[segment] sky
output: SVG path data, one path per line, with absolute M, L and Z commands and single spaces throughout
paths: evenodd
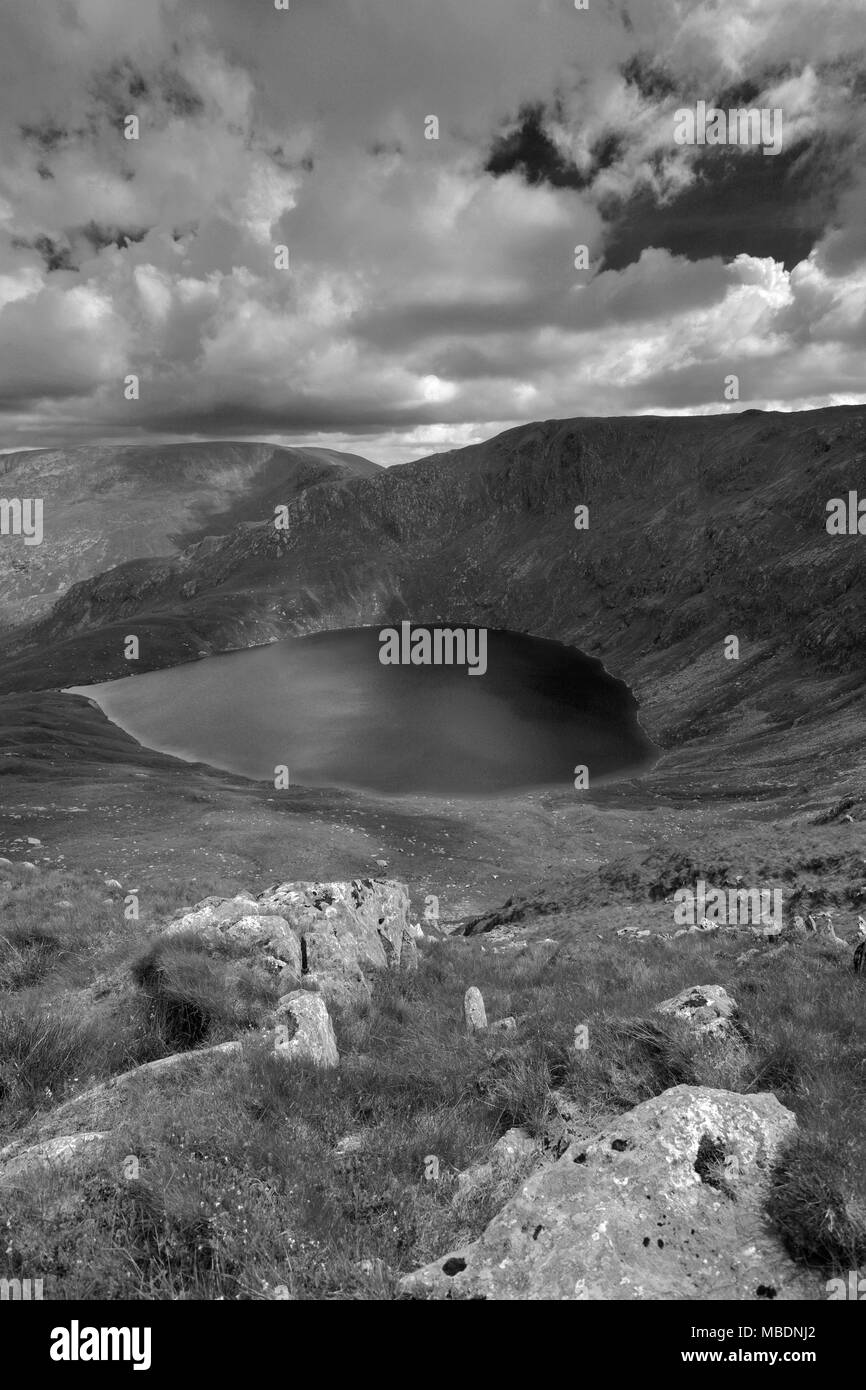
M 391 464 L 478 441 L 524 421 L 568 416 L 712 413 L 752 408 L 790 410 L 866 401 L 866 34 L 863 0 L 589 0 L 582 11 L 570 0 L 288 0 L 288 10 L 260 0 L 0 0 L 0 449 L 217 438 L 329 445 Z M 676 113 L 699 104 L 781 112 L 782 149 L 772 156 L 759 145 L 678 143 Z M 130 115 L 138 119 L 138 139 L 125 139 Z M 128 377 L 138 377 L 138 399 L 129 399 Z

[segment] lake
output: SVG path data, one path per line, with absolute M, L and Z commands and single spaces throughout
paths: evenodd
M 655 749 L 638 724 L 636 703 L 625 685 L 609 677 L 597 661 L 557 642 L 489 629 L 486 640 L 486 670 L 471 675 L 467 666 L 381 664 L 379 627 L 320 633 L 220 655 L 184 665 L 68 691 L 94 700 L 108 718 L 148 748 L 272 783 L 277 765 L 287 765 L 291 784 L 335 787 L 381 793 L 413 793 L 456 796 L 491 795 L 521 789 L 574 786 L 574 767 L 587 765 L 592 787 L 603 779 L 637 773 L 651 764 Z

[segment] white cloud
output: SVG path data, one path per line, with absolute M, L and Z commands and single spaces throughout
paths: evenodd
M 237 0 L 141 5 L 129 0 L 31 0 L 12 18 L 0 67 L 0 137 L 9 153 L 0 180 L 0 368 L 7 445 L 41 430 L 53 438 L 206 431 L 331 440 L 391 460 L 473 440 L 524 418 L 579 413 L 724 409 L 723 376 L 738 371 L 753 404 L 782 400 L 794 407 L 857 393 L 853 353 L 864 345 L 866 177 L 842 178 L 864 141 L 863 121 L 847 98 L 862 41 L 860 4 L 735 0 L 725 5 L 640 0 L 628 31 L 614 7 L 577 12 L 567 0 L 527 6 L 524 0 L 318 0 L 283 13 Z M 824 237 L 808 258 L 788 270 L 773 256 L 687 258 L 650 245 L 627 267 L 582 278 L 573 268 L 574 246 L 585 242 L 595 264 L 606 249 L 608 206 L 644 188 L 667 207 L 703 177 L 693 152 L 673 146 L 671 112 L 680 101 L 767 73 L 763 98 L 786 109 L 786 140 L 823 135 L 839 156 L 840 179 Z M 532 100 L 559 114 L 547 126 L 563 158 L 588 174 L 602 136 L 617 135 L 619 150 L 589 190 L 528 182 L 517 172 L 495 179 L 482 168 L 494 134 Z M 626 84 L 619 67 L 636 53 L 674 82 L 674 93 Z M 118 117 L 132 105 L 141 118 L 142 139 L 123 141 Z M 142 376 L 142 399 L 131 413 L 120 384 L 129 370 Z M 291 271 L 276 271 L 272 250 L 281 241 L 290 246 Z M 441 141 L 423 140 L 427 114 L 440 115 Z

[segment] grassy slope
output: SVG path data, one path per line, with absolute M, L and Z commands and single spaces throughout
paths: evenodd
M 2 666 L 0 853 L 32 858 L 46 875 L 0 908 L 17 929 L 8 958 L 12 1042 L 5 1058 L 6 1123 L 25 1133 L 32 1110 L 168 1045 L 132 1010 L 118 1034 L 92 1018 L 92 1035 L 59 1037 L 54 1053 L 39 1052 L 40 1018 L 102 985 L 128 990 L 141 935 L 178 904 L 284 879 L 386 872 L 410 883 L 416 916 L 435 892 L 447 924 L 516 899 L 502 916 L 528 947 L 493 955 L 481 937 L 432 947 L 415 984 L 385 988 L 370 1019 L 338 1022 L 348 1062 L 337 1081 L 281 1074 L 255 1055 L 193 1081 L 154 1085 L 119 1148 L 142 1157 L 142 1184 L 130 1186 L 118 1164 L 81 1184 L 57 1182 L 14 1198 L 12 1259 L 30 1273 L 44 1267 L 56 1294 L 262 1297 L 284 1284 L 298 1297 L 388 1297 L 397 1275 L 480 1229 L 502 1192 L 456 1219 L 449 1200 L 454 1183 L 424 1184 L 418 1158 L 437 1151 L 449 1172 L 484 1153 L 510 1119 L 542 1124 L 551 1079 L 563 1082 L 561 1046 L 578 1021 L 596 1021 L 599 1049 L 581 1082 L 588 1119 L 684 1077 L 772 1089 L 802 1117 L 806 1139 L 779 1178 L 775 1218 L 795 1252 L 819 1270 L 855 1268 L 862 1255 L 863 985 L 836 956 L 815 945 L 739 969 L 712 942 L 624 945 L 613 935 L 624 924 L 671 929 L 670 890 L 702 873 L 784 888 L 788 905 L 837 908 L 837 928 L 852 939 L 865 884 L 861 541 L 822 535 L 825 499 L 862 483 L 862 410 L 710 421 L 552 422 L 375 479 L 312 490 L 297 501 L 287 550 L 264 528 L 245 529 L 173 561 L 127 566 L 75 589 L 33 638 L 21 633 Z M 661 764 L 640 782 L 487 802 L 371 798 L 293 788 L 285 793 L 144 751 L 88 705 L 45 688 L 115 673 L 123 633 L 143 633 L 146 666 L 294 631 L 438 615 L 556 636 L 591 649 L 640 690 L 645 725 L 666 747 Z M 639 1015 L 683 985 L 714 980 L 732 988 L 754 1033 L 746 1072 L 732 1076 L 716 1059 L 669 1057 L 688 1072 L 662 1071 L 603 1019 Z M 492 1014 L 527 1013 L 510 1071 L 479 1096 L 488 1057 L 462 1038 L 460 1000 L 468 982 L 481 985 Z M 79 877 L 94 867 L 142 890 L 142 925 L 133 940 L 97 881 Z M 328 1155 L 335 1140 L 356 1127 L 374 1130 L 372 1152 L 359 1168 L 344 1169 Z M 569 516 L 587 494 L 594 520 L 578 551 Z M 743 661 L 721 661 L 721 637 L 743 631 Z M 26 1036 L 14 1021 L 24 1001 L 35 1026 Z M 39 1078 L 57 1074 L 61 1094 L 44 1097 Z M 55 905 L 64 897 L 77 905 L 72 924 Z
M 202 1060 L 197 1071 L 145 1081 L 125 1111 L 107 1157 L 85 1174 L 38 1177 L 0 1190 L 3 1219 L 8 1225 L 6 1276 L 43 1277 L 49 1298 L 389 1298 L 400 1274 L 477 1235 L 508 1194 L 509 1184 L 483 1183 L 465 1203 L 454 1203 L 457 1172 L 487 1155 L 497 1136 L 513 1124 L 554 1145 L 554 1089 L 576 1103 L 590 1133 L 605 1119 L 676 1083 L 715 1085 L 745 1092 L 772 1089 L 801 1119 L 801 1138 L 778 1167 L 770 1204 L 773 1221 L 791 1253 L 814 1271 L 817 1298 L 826 1278 L 866 1260 L 866 1185 L 861 1162 L 866 1126 L 861 977 L 851 974 L 848 957 L 819 943 L 735 965 L 743 941 L 600 942 L 578 914 L 564 912 L 525 922 L 514 940 L 457 940 L 426 945 L 417 977 L 382 977 L 369 1013 L 335 1019 L 343 1062 L 338 1074 L 283 1066 L 252 1041 L 240 1059 Z M 51 1113 L 93 1081 L 178 1046 L 145 993 L 129 986 L 129 969 L 146 949 L 95 875 L 77 874 L 14 882 L 2 905 L 7 923 L 2 958 L 7 990 L 0 1026 L 0 1113 L 11 1133 L 47 1135 L 92 1127 L 86 1104 Z M 741 1055 L 696 1042 L 671 1022 L 650 1017 L 653 1004 L 695 981 L 724 983 L 740 1002 L 749 1049 Z M 469 980 L 482 988 L 490 1018 L 515 1015 L 519 1031 L 468 1040 L 462 1028 L 462 995 Z M 226 1036 L 217 983 L 201 971 L 184 977 L 185 998 L 197 1000 L 210 1024 L 203 1042 Z M 333 1152 L 341 1137 L 361 1134 L 361 1150 L 346 1160 Z M 589 1051 L 573 1052 L 575 1024 L 589 1025 Z M 425 1180 L 425 1160 L 433 1153 L 441 1160 L 439 1181 Z M 77 905 L 66 921 L 55 903 L 61 892 Z

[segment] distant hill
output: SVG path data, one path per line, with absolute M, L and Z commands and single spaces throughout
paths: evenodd
M 637 692 L 644 727 L 663 748 L 692 748 L 707 786 L 736 767 L 740 785 L 761 784 L 761 759 L 772 780 L 785 763 L 792 787 L 863 765 L 862 723 L 866 678 L 866 537 L 828 535 L 826 502 L 856 489 L 866 497 L 866 406 L 808 412 L 735 414 L 684 418 L 577 419 L 524 425 L 481 444 L 353 479 L 299 490 L 289 505 L 291 528 L 280 534 L 266 521 L 196 543 L 179 554 L 122 565 L 72 587 L 41 621 L 11 634 L 0 672 L 0 691 L 64 686 L 127 675 L 121 642 L 126 631 L 141 636 L 141 671 L 287 635 L 400 620 L 477 624 L 556 638 L 599 657 Z M 723 645 L 730 634 L 741 641 L 740 660 L 726 660 Z M 574 508 L 589 506 L 589 529 L 575 530 Z
M 245 522 L 260 522 L 305 489 L 325 481 L 374 476 L 379 467 L 359 456 L 318 448 L 284 448 L 261 443 L 211 442 L 154 446 L 119 446 L 18 452 L 0 456 L 0 496 L 44 499 L 44 539 L 41 545 L 25 546 L 21 538 L 0 538 L 0 625 L 34 618 L 50 607 L 70 585 L 133 559 L 176 554 L 206 536 L 219 535 Z

